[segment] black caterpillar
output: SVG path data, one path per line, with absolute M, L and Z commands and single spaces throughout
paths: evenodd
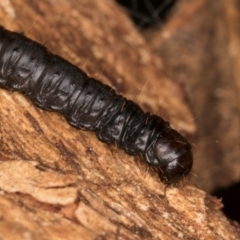
M 9 31 L 0 26 L 0 87 L 7 89 L 19 91 L 24 94 L 36 105 L 42 109 L 61 112 L 70 124 L 80 129 L 94 131 L 100 141 L 110 144 L 115 144 L 129 154 L 141 156 L 150 164 L 158 168 L 160 179 L 166 184 L 171 184 L 177 182 L 190 172 L 193 162 L 191 147 L 187 140 L 175 130 L 170 127 L 168 122 L 157 116 L 146 113 L 135 103 L 121 96 L 116 94 L 114 90 L 108 86 L 94 79 L 89 77 L 81 70 L 62 58 L 49 52 L 45 47 L 25 37 L 18 33 Z

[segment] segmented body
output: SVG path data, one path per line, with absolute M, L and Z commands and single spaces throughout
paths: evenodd
M 191 146 L 185 138 L 169 126 L 161 117 L 144 112 L 137 104 L 119 95 L 111 88 L 95 79 L 88 77 L 86 73 L 62 58 L 49 52 L 45 47 L 29 39 L 18 33 L 11 32 L 0 26 L 0 87 L 7 89 L 15 90 L 25 94 L 34 104 L 43 109 L 62 113 L 70 124 L 80 129 L 94 131 L 99 140 L 109 144 L 115 144 L 129 154 L 142 157 L 151 165 L 159 168 L 159 176 L 162 181 L 167 184 L 173 183 L 179 181 L 182 177 L 186 176 L 191 169 L 193 161 L 191 151 Z

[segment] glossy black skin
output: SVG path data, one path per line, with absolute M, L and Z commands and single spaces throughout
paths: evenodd
M 177 182 L 189 173 L 193 162 L 190 145 L 184 137 L 174 130 L 160 117 L 146 113 L 135 103 L 115 93 L 115 91 L 108 86 L 92 78 L 90 78 L 81 70 L 67 61 L 58 56 L 51 53 L 43 46 L 17 33 L 8 31 L 0 26 L 0 87 L 7 89 L 15 90 L 25 94 L 34 104 L 43 109 L 62 113 L 70 124 L 80 129 L 94 131 L 100 141 L 110 144 L 115 144 L 129 154 L 134 155 L 141 156 L 151 165 L 156 166 L 159 170 L 159 177 L 166 184 L 171 184 Z

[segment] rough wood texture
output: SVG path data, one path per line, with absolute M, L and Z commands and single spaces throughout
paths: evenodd
M 196 184 L 203 189 L 209 192 L 218 187 L 226 187 L 236 182 L 240 181 L 240 167 L 239 163 L 240 153 L 239 145 L 240 141 L 240 103 L 239 99 L 240 85 L 239 71 L 240 67 L 239 58 L 240 60 L 240 31 L 239 27 L 240 17 L 240 6 L 238 0 L 222 0 L 218 1 L 200 0 L 181 0 L 172 17 L 161 31 L 148 32 L 149 46 L 152 46 L 162 59 L 165 71 L 170 78 L 180 82 L 186 86 L 187 93 L 192 110 L 195 117 L 198 128 L 197 134 L 199 139 L 195 140 L 196 147 L 194 148 L 195 164 L 195 172 L 199 177 L 194 179 Z
M 236 228 L 230 224 L 220 211 L 221 202 L 193 186 L 186 180 L 177 187 L 165 188 L 152 170 L 146 170 L 146 163 L 127 155 L 114 147 L 110 147 L 98 141 L 93 133 L 80 131 L 70 127 L 62 117 L 56 113 L 45 112 L 35 107 L 23 96 L 17 93 L 0 90 L 0 209 L 0 239 L 162 239 L 237 239 L 239 236 Z M 6 0 L 1 2 L 1 24 L 10 29 L 24 32 L 24 34 L 46 45 L 51 51 L 60 55 L 87 71 L 90 75 L 116 87 L 118 91 L 129 97 L 141 93 L 135 98 L 145 110 L 157 111 L 161 108 L 161 114 L 171 121 L 176 128 L 181 128 L 183 133 L 190 135 L 194 133 L 195 129 L 191 113 L 187 107 L 182 89 L 168 79 L 162 72 L 162 63 L 148 47 L 146 42 L 115 3 L 105 0 L 58 1 Z

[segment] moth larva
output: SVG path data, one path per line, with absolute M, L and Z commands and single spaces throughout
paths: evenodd
M 0 27 L 0 87 L 7 89 L 18 91 L 25 94 L 34 104 L 43 109 L 62 113 L 70 124 L 80 129 L 94 131 L 99 140 L 109 144 L 115 144 L 129 154 L 142 157 L 151 165 L 159 169 L 159 177 L 166 184 L 175 183 L 188 174 L 191 169 L 193 161 L 190 143 L 179 133 L 170 127 L 169 123 L 164 121 L 161 117 L 144 112 L 137 104 L 115 93 L 113 89 L 97 80 L 89 77 L 81 70 L 62 58 L 49 52 L 45 47 L 34 41 L 18 33 L 12 32 Z

